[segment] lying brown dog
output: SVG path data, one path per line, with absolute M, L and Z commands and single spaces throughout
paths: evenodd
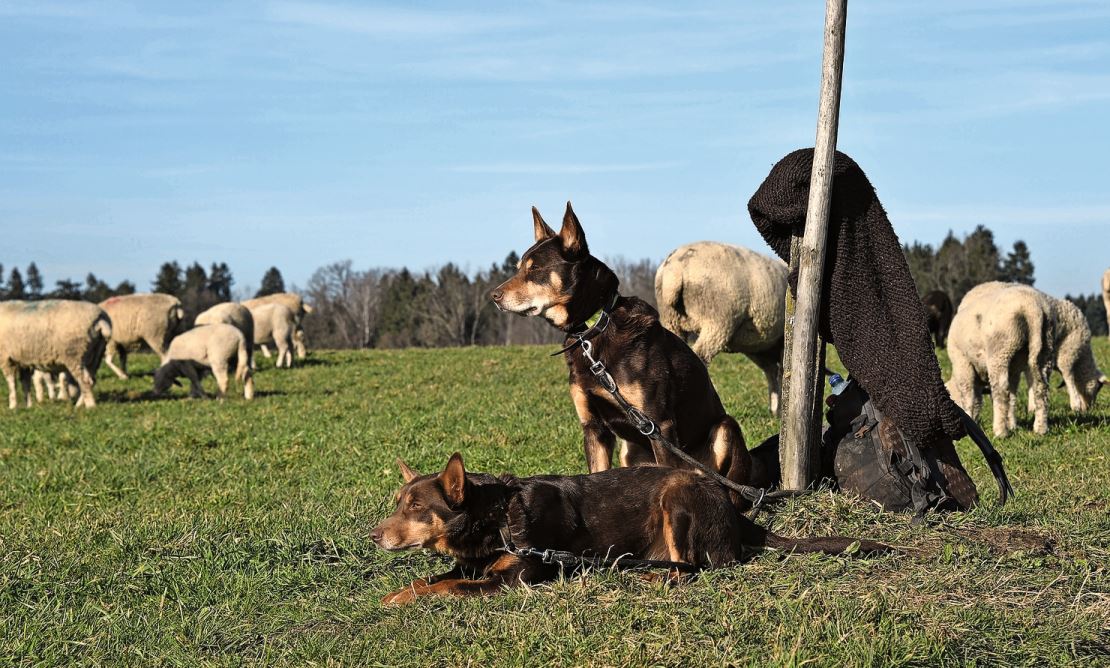
M 494 290 L 491 297 L 499 309 L 525 316 L 539 316 L 567 334 L 567 347 L 577 343 L 576 333 L 585 333 L 596 359 L 603 360 L 625 399 L 656 422 L 660 435 L 713 470 L 739 484 L 767 487 L 776 482 L 750 458 L 739 424 L 726 413 L 704 364 L 683 340 L 661 326 L 657 310 L 639 298 L 618 295 L 619 279 L 605 264 L 590 254 L 582 228 L 568 201 L 561 230 L 557 235 L 533 208 L 535 244 L 522 255 L 517 274 Z M 650 463 L 683 468 L 687 465 L 661 445 L 643 435 L 590 371 L 590 364 L 579 344 L 567 349 L 564 354 L 570 377 L 570 393 L 584 433 L 584 447 L 588 471 L 594 473 L 609 469 L 617 437 L 624 442 L 619 458 L 622 466 Z M 588 326 L 587 321 L 602 312 L 604 325 Z M 744 502 L 737 494 L 733 500 L 743 507 Z
M 840 554 L 858 541 L 843 537 L 788 539 L 772 533 L 737 512 L 722 486 L 689 470 L 650 466 L 623 468 L 587 475 L 519 478 L 466 472 L 461 455 L 455 452 L 442 474 L 420 475 L 398 460 L 405 483 L 396 494 L 396 510 L 373 530 L 370 537 L 385 550 L 425 549 L 454 558 L 457 565 L 447 573 L 419 580 L 383 598 L 383 604 L 406 603 L 420 596 L 493 594 L 506 587 L 550 581 L 559 574 L 559 566 L 502 550 L 508 540 L 517 547 L 558 550 L 584 555 L 666 560 L 699 569 L 733 564 L 745 557 L 745 548 L 776 548 L 788 551 Z M 858 540 L 859 553 L 892 552 L 888 546 L 868 540 Z

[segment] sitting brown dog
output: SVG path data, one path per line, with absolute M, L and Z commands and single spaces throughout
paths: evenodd
M 745 548 L 776 548 L 789 551 L 840 554 L 858 541 L 847 537 L 787 539 L 762 528 L 737 511 L 722 486 L 692 471 L 652 466 L 621 468 L 588 475 L 519 478 L 466 472 L 460 453 L 453 454 L 442 474 L 420 475 L 398 460 L 405 483 L 396 494 L 396 510 L 372 531 L 371 538 L 384 550 L 426 549 L 454 558 L 457 565 L 447 573 L 419 580 L 383 598 L 385 604 L 405 603 L 423 595 L 490 595 L 506 587 L 544 582 L 557 577 L 560 567 L 533 556 L 523 556 L 505 551 L 505 546 L 565 551 L 576 555 L 664 560 L 698 569 L 723 566 L 742 560 Z M 893 551 L 887 545 L 859 539 L 858 553 L 879 553 Z
M 738 423 L 726 413 L 705 365 L 684 341 L 661 325 L 657 311 L 641 299 L 618 295 L 619 281 L 613 271 L 589 252 L 582 228 L 569 202 L 559 234 L 555 233 L 533 207 L 535 244 L 523 254 L 516 274 L 493 291 L 492 298 L 500 310 L 527 316 L 539 316 L 567 334 L 565 356 L 570 376 L 570 393 L 584 433 L 584 447 L 588 471 L 594 473 L 609 469 L 617 436 L 624 441 L 619 460 L 622 466 L 650 463 L 674 467 L 687 466 L 660 443 L 647 438 L 592 373 L 578 335 L 589 341 L 594 358 L 603 361 L 626 400 L 656 422 L 660 435 L 709 468 L 739 484 L 766 487 L 776 482 L 758 465 L 754 467 Z M 601 318 L 596 325 L 586 324 L 595 316 Z M 733 501 L 745 504 L 738 494 Z

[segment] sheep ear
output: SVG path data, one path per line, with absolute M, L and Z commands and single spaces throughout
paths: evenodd
M 396 463 L 402 475 L 404 482 L 407 483 L 420 476 L 420 474 L 412 469 L 401 459 L 397 457 Z
M 555 236 L 555 232 L 546 224 L 537 208 L 533 206 L 532 211 L 534 226 L 535 241 L 538 242 Z
M 568 200 L 560 235 L 564 250 L 573 256 L 581 255 L 588 252 L 584 233 L 570 202 Z
M 444 471 L 440 476 L 440 480 L 446 498 L 450 507 L 456 507 L 462 503 L 465 496 L 466 474 L 461 454 L 456 452 L 451 457 Z

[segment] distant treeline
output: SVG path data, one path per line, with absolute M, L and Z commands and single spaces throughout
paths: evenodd
M 958 306 L 965 293 L 975 286 L 988 281 L 1005 281 L 1035 285 L 1034 266 L 1028 246 L 1021 240 L 1015 241 L 1010 251 L 1003 256 L 995 241 L 991 230 L 981 225 L 960 240 L 951 230 L 938 247 L 916 241 L 902 247 L 910 269 L 921 296 L 932 290 L 942 290 L 950 296 L 954 305 Z M 1077 304 L 1085 314 L 1093 335 L 1107 334 L 1107 324 L 1105 308 L 1100 293 L 1096 293 L 1064 296 Z M 1091 280 L 1092 285 L 1098 285 L 1102 277 L 1094 276 Z
M 425 272 L 387 268 L 355 269 L 350 259 L 318 268 L 303 288 L 289 288 L 302 294 L 315 310 L 302 324 L 312 348 L 384 348 L 557 343 L 562 336 L 540 318 L 524 318 L 497 311 L 489 297 L 489 291 L 515 273 L 518 256 L 511 252 L 501 262 L 471 273 L 452 263 Z M 957 306 L 966 291 L 984 281 L 999 280 L 1035 284 L 1034 267 L 1028 246 L 1020 240 L 1003 256 L 990 230 L 981 225 L 960 240 L 950 231 L 938 247 L 916 241 L 903 247 L 909 266 L 921 294 L 936 289 L 945 290 Z M 152 291 L 175 295 L 182 300 L 188 323 L 202 310 L 233 298 L 234 277 L 226 262 L 212 263 L 207 270 L 197 262 L 185 267 L 174 261 L 163 263 L 151 284 Z M 90 273 L 83 285 L 67 279 L 57 281 L 55 289 L 45 292 L 41 275 L 33 261 L 23 273 L 13 267 L 6 281 L 0 265 L 0 299 L 65 298 L 99 302 L 111 296 L 136 292 L 135 284 L 125 280 L 113 288 Z M 654 305 L 655 260 L 606 259 L 621 280 L 621 294 L 639 296 Z M 1093 334 L 1106 334 L 1107 323 L 1100 293 L 1067 296 L 1086 313 Z M 285 291 L 286 285 L 279 269 L 272 267 L 264 275 L 254 297 Z M 1090 283 L 1098 285 L 1098 275 Z
M 355 270 L 349 260 L 322 267 L 315 272 L 302 293 L 317 311 L 303 323 L 312 346 L 346 348 L 373 347 L 384 348 L 553 343 L 563 340 L 559 333 L 539 318 L 525 318 L 497 311 L 489 296 L 492 289 L 513 275 L 519 258 L 511 252 L 502 262 L 470 274 L 451 262 L 435 270 L 415 273 L 406 268 Z M 618 258 L 607 261 L 620 278 L 623 295 L 635 294 L 654 304 L 654 261 L 631 262 Z

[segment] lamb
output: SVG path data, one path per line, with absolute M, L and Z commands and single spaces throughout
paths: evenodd
M 1110 269 L 1107 269 L 1102 278 L 1102 296 L 1107 317 L 1108 328 L 1108 332 L 1110 332 Z
M 249 346 L 243 333 L 235 326 L 223 323 L 196 327 L 174 338 L 166 353 L 166 359 L 154 374 L 154 396 L 161 396 L 182 376 L 190 380 L 192 397 L 204 397 L 200 379 L 210 370 L 217 382 L 219 399 L 225 398 L 228 386 L 228 373 L 234 364 L 235 379 L 243 384 L 245 399 L 250 400 L 254 395 L 253 375 L 247 362 Z
M 254 330 L 254 320 L 249 309 L 241 304 L 233 302 L 226 302 L 211 307 L 197 316 L 193 324 L 198 326 L 224 323 L 234 326 L 242 332 L 246 340 L 253 344 L 248 346 L 247 362 L 250 367 L 254 369 L 253 354 Z
M 932 290 L 923 297 L 922 302 L 926 312 L 926 319 L 928 328 L 934 339 L 935 347 L 942 349 L 946 347 L 946 342 L 954 313 L 953 305 L 947 293 L 939 290 Z
M 288 292 L 282 292 L 255 298 L 243 301 L 242 304 L 252 311 L 257 307 L 269 303 L 280 303 L 292 310 L 299 334 L 294 334 L 294 348 L 299 359 L 305 358 L 307 353 L 301 326 L 304 316 L 313 312 L 313 307 L 305 302 L 299 294 Z M 261 349 L 265 357 L 270 358 L 270 352 L 265 344 L 261 344 Z
M 994 407 L 993 429 L 996 436 L 1005 437 L 1016 427 L 1016 393 L 1021 374 L 1025 374 L 1029 389 L 1029 401 L 1034 417 L 1033 432 L 1044 435 L 1048 428 L 1048 379 L 1055 365 L 1060 370 L 1068 389 L 1072 410 L 1084 411 L 1090 408 L 1106 379 L 1097 368 L 1090 346 L 1090 332 L 1085 319 L 1077 307 L 1069 301 L 1057 299 L 1024 284 L 990 282 L 976 287 L 965 295 L 953 320 L 949 340 L 949 353 L 952 363 L 952 376 L 947 386 L 955 401 L 972 416 L 978 416 L 984 382 L 989 383 Z
M 181 302 L 172 295 L 151 293 L 118 296 L 107 299 L 99 304 L 112 319 L 113 333 L 104 361 L 120 379 L 127 379 L 126 364 L 128 350 L 144 342 L 165 362 L 165 350 L 173 337 L 179 330 L 185 315 Z M 117 351 L 120 358 L 120 367 L 114 365 L 113 358 Z
M 36 369 L 52 372 L 68 372 L 77 383 L 80 391 L 75 404 L 89 408 L 96 406 L 93 391 L 96 373 L 113 329 L 109 316 L 96 305 L 81 301 L 61 300 L 47 300 L 28 302 L 16 300 L 0 303 L 0 368 L 7 381 L 9 393 L 9 407 L 15 410 L 17 403 L 15 379 L 18 374 L 29 405 L 32 372 Z
M 787 274 L 786 263 L 739 246 L 706 241 L 680 246 L 666 258 L 657 271 L 655 279 L 655 290 L 660 319 L 664 327 L 681 337 L 697 336 L 691 348 L 708 365 L 719 352 L 742 352 L 763 371 L 767 379 L 770 411 L 777 415 L 780 401 Z
M 253 343 L 264 346 L 270 343 L 276 344 L 277 349 L 276 367 L 292 368 L 292 364 L 294 341 L 294 334 L 297 328 L 294 313 L 282 303 L 272 302 L 254 306 L 251 310 L 251 314 L 254 320 L 254 336 Z

